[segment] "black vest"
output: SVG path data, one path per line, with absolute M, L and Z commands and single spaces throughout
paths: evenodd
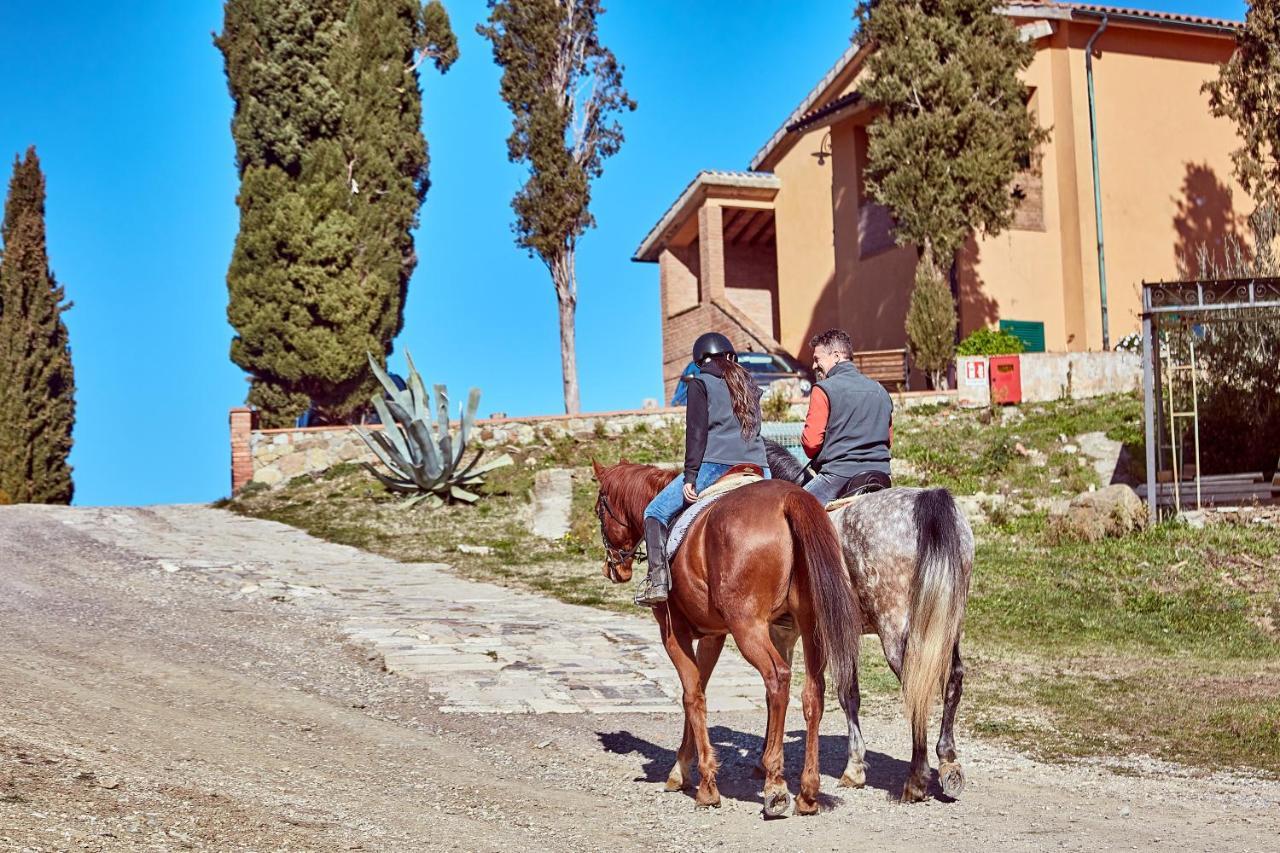
M 849 477 L 867 471 L 890 473 L 889 433 L 892 413 L 892 401 L 883 386 L 865 376 L 850 362 L 839 362 L 818 385 L 827 396 L 829 403 L 829 414 L 823 443 L 813 465 L 818 471 L 836 476 Z
M 757 425 L 750 439 L 743 439 L 741 424 L 733 410 L 731 398 L 727 384 L 724 379 L 706 372 L 689 379 L 702 382 L 707 392 L 708 418 L 708 430 L 707 441 L 702 461 L 731 465 L 750 463 L 765 467 L 767 463 L 764 443 L 760 433 L 761 414 L 759 389 L 753 387 L 755 394 L 754 405 Z

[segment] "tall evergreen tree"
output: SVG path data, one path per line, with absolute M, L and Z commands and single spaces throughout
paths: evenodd
M 950 267 L 958 249 L 973 231 L 994 235 L 1011 224 L 1017 201 L 1010 189 L 1015 175 L 1029 163 L 1038 168 L 1038 148 L 1047 136 L 1027 110 L 1028 91 L 1019 76 L 1035 56 L 1032 44 L 1021 41 L 1009 18 L 997 13 L 994 0 L 864 0 L 856 9 L 860 40 L 876 45 L 860 94 L 882 110 L 870 127 L 866 179 L 868 194 L 893 212 L 898 243 L 914 245 L 935 278 Z M 927 313 L 932 341 L 912 340 L 919 365 L 936 374 L 951 360 L 953 349 L 937 347 L 939 333 L 953 339 L 955 324 L 954 306 L 945 320 L 931 296 Z
M 1228 118 L 1234 122 L 1243 144 L 1232 154 L 1235 174 L 1244 189 L 1261 202 L 1280 202 L 1280 88 L 1275 81 L 1280 80 L 1280 0 L 1254 0 L 1249 5 L 1243 29 L 1237 36 L 1237 48 L 1220 69 L 1219 79 L 1206 82 L 1204 89 L 1209 93 L 1211 111 L 1215 116 Z
M 73 496 L 72 468 L 68 463 L 75 419 L 74 378 L 68 334 L 62 315 L 70 307 L 48 264 L 45 224 L 45 182 L 34 147 L 15 160 L 0 236 L 3 240 L 3 253 L 0 257 L 0 502 L 70 503 Z
M 324 417 L 342 420 L 364 404 L 373 385 L 365 352 L 385 360 L 401 327 L 407 284 L 417 262 L 411 232 L 428 187 L 426 143 L 421 131 L 422 106 L 418 69 L 427 58 L 443 73 L 457 57 L 456 41 L 439 0 L 421 6 L 414 0 L 227 0 L 223 34 L 217 38 L 236 108 L 232 129 L 241 179 L 241 225 L 228 275 L 228 316 L 237 333 L 231 348 L 232 359 L 253 376 L 248 401 L 259 408 L 265 425 L 286 426 L 312 401 Z
M 513 200 L 515 242 L 540 258 L 551 274 L 559 308 L 563 391 L 567 414 L 580 411 L 575 344 L 576 283 L 576 242 L 595 221 L 589 210 L 591 180 L 603 174 L 603 161 L 618 151 L 624 139 L 621 125 L 611 117 L 622 110 L 634 110 L 636 105 L 622 86 L 622 67 L 599 39 L 596 20 L 604 11 L 599 0 L 489 0 L 489 23 L 476 29 L 492 42 L 495 61 L 504 69 L 499 92 L 513 113 L 513 129 L 508 139 L 509 160 L 529 164 L 529 178 Z

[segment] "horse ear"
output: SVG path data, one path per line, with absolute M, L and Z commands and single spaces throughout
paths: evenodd
M 598 483 L 600 481 L 606 468 L 602 467 L 593 457 L 592 462 L 594 480 L 595 478 Z

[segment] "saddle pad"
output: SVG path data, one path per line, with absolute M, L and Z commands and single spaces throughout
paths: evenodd
M 825 505 L 825 510 L 830 513 L 840 510 L 852 503 L 863 496 L 863 494 L 855 494 L 842 497 L 830 502 Z
M 669 560 L 673 558 L 689 528 L 699 515 L 709 506 L 727 493 L 723 491 L 706 497 L 700 497 L 698 501 L 686 508 L 677 518 L 669 533 L 667 541 L 667 554 Z

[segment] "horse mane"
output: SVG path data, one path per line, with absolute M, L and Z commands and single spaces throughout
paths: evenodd
M 773 477 L 802 485 L 804 477 L 804 468 L 788 450 L 773 440 L 764 439 L 767 460 Z
M 666 470 L 650 465 L 622 462 L 604 470 L 600 483 L 616 511 L 624 517 L 639 522 L 649 502 L 680 473 L 676 471 Z

